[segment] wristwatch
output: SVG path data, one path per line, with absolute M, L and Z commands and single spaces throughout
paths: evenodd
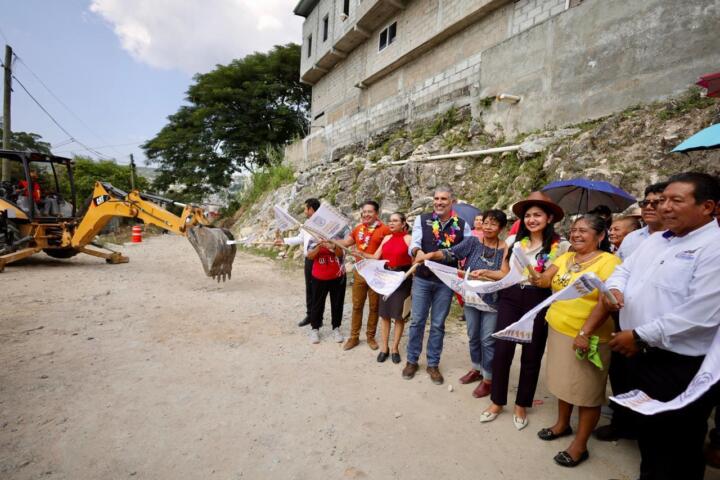
M 586 337 L 586 332 L 583 331 L 585 330 L 580 330 L 578 334 L 578 336 L 585 337 Z
M 632 333 L 633 337 L 636 345 L 637 345 L 640 350 L 644 352 L 648 348 L 648 344 L 641 338 L 637 332 L 633 328 Z

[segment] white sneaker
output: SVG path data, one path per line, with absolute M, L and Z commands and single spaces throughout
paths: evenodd
M 320 343 L 319 329 L 311 329 L 309 333 L 309 337 L 312 344 L 316 344 Z
M 344 341 L 344 337 L 341 333 L 339 328 L 334 328 L 332 331 L 333 336 L 333 340 L 338 343 L 342 343 Z

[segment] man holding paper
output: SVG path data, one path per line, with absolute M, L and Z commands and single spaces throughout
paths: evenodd
M 720 364 L 708 365 L 704 363 L 705 355 L 712 354 L 715 359 L 719 345 L 713 344 L 720 322 L 720 228 L 713 216 L 720 194 L 720 180 L 708 174 L 690 172 L 672 176 L 661 197 L 658 207 L 667 231 L 651 235 L 616 270 L 607 283 L 620 308 L 620 331 L 610 343 L 611 348 L 629 357 L 629 373 L 635 390 L 613 400 L 638 412 L 638 442 L 641 453 L 640 479 L 669 479 L 700 480 L 704 477 L 705 466 L 703 448 L 708 418 L 717 394 L 717 380 Z M 651 407 L 675 402 L 674 410 L 657 412 Z M 696 376 L 701 369 L 703 374 L 698 384 Z M 689 389 L 692 380 L 694 389 Z
M 464 308 L 472 368 L 458 381 L 462 384 L 480 382 L 471 394 L 476 398 L 481 398 L 490 394 L 492 381 L 492 363 L 495 339 L 491 336 L 495 331 L 497 316 L 497 293 L 483 295 L 482 299 L 485 304 L 482 309 L 466 301 Z M 506 254 L 507 247 L 504 241 L 500 240 L 499 234 L 507 224 L 507 216 L 500 210 L 489 210 L 484 213 L 482 227 L 483 235 L 479 237 L 474 235 L 466 237 L 462 242 L 447 249 L 425 253 L 422 259 L 439 261 L 456 260 L 464 260 L 464 268 L 470 271 L 499 271 Z
M 289 246 L 302 245 L 303 255 L 305 259 L 304 266 L 305 288 L 306 298 L 306 317 L 298 323 L 299 328 L 310 324 L 310 315 L 312 296 L 312 271 L 313 261 L 307 257 L 308 251 L 308 246 L 312 236 L 305 231 L 301 229 L 296 236 L 276 240 L 276 245 L 281 246 L 283 243 Z M 320 208 L 320 203 L 318 199 L 314 198 L 310 198 L 305 201 L 304 214 L 306 218 L 311 218 L 314 213 Z
M 425 326 L 429 313 L 431 324 L 427 345 L 427 371 L 433 383 L 440 385 L 444 380 L 438 368 L 442 351 L 446 318 L 449 312 L 453 291 L 425 266 L 421 265 L 417 268 L 412 288 L 412 306 L 411 321 L 408 331 L 407 362 L 402 374 L 404 379 L 412 379 L 418 370 L 418 362 L 422 349 Z M 470 227 L 452 211 L 452 207 L 455 200 L 452 189 L 447 186 L 441 186 L 435 189 L 433 200 L 433 212 L 420 215 L 414 221 L 409 252 L 415 263 L 421 262 L 425 253 L 437 251 L 441 248 L 448 248 L 459 243 L 466 237 L 471 236 Z M 453 266 L 457 266 L 457 261 L 452 261 Z
M 368 346 L 373 350 L 377 350 L 378 346 L 375 337 L 378 321 L 379 296 L 368 285 L 364 278 L 355 269 L 353 272 L 352 303 L 353 304 L 350 335 L 344 346 L 344 350 L 350 350 L 359 344 L 359 337 L 362 326 L 363 313 L 366 299 L 368 300 L 369 308 L 366 332 Z M 355 227 L 345 239 L 340 242 L 343 246 L 348 247 L 355 245 L 360 252 L 371 255 L 375 253 L 385 236 L 390 234 L 388 227 L 379 220 L 379 204 L 372 200 L 366 200 L 361 207 L 361 223 Z

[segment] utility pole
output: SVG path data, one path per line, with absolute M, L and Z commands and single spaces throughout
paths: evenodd
M 135 190 L 135 166 L 133 154 L 130 154 L 130 180 L 131 190 Z
M 4 87 L 3 110 L 3 149 L 10 150 L 11 120 L 11 90 L 12 86 L 11 79 L 12 50 L 11 46 L 6 45 L 5 51 L 4 70 Z M 2 181 L 10 181 L 10 165 L 9 160 L 2 158 Z

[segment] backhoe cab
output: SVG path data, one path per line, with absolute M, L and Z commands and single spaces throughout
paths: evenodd
M 127 263 L 129 258 L 119 253 L 92 243 L 95 237 L 112 218 L 117 216 L 140 219 L 144 222 L 187 237 L 199 255 L 205 274 L 220 281 L 230 278 L 236 247 L 226 243 L 234 238 L 228 230 L 211 227 L 201 207 L 182 204 L 158 196 L 135 191 L 125 192 L 105 182 L 96 182 L 87 211 L 82 216 L 78 214 L 72 159 L 33 153 L 0 150 L 0 158 L 10 159 L 10 179 L 0 182 L 0 272 L 8 264 L 43 251 L 54 258 L 69 258 L 79 253 L 100 257 L 112 264 Z M 179 217 L 158 204 L 173 204 L 184 209 Z

